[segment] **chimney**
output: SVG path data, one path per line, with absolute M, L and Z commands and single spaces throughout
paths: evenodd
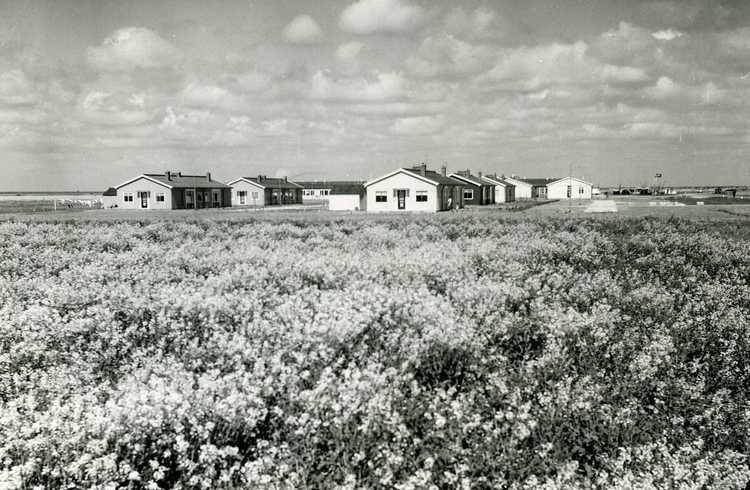
M 284 176 L 284 182 L 288 182 L 288 177 L 286 176 Z
M 167 180 L 170 181 L 171 181 L 172 176 L 170 171 L 166 171 L 165 174 Z
M 207 181 L 211 182 L 211 176 L 210 172 L 207 172 L 206 175 Z
M 441 168 L 441 175 L 445 177 L 447 174 L 447 168 L 444 164 Z
M 259 183 L 263 180 L 263 176 L 260 174 L 258 174 L 257 179 L 258 183 Z
M 421 167 L 420 170 L 421 175 L 424 176 L 426 175 L 426 172 L 427 168 L 426 163 L 422 163 L 420 167 Z
M 483 175 L 481 171 L 478 172 L 478 177 L 481 179 Z

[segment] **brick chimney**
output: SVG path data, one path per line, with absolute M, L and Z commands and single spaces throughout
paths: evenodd
M 172 177 L 172 175 L 170 171 L 165 171 L 165 176 L 168 181 L 171 181 Z
M 444 164 L 441 168 L 441 175 L 445 177 L 446 175 L 447 177 L 447 168 Z
M 426 176 L 426 172 L 427 168 L 426 163 L 422 163 L 420 166 L 420 172 L 422 176 Z
M 208 172 L 206 174 L 207 181 L 211 182 L 211 174 L 212 173 Z
M 480 170 L 478 173 L 478 177 L 481 179 L 483 175 L 483 174 Z

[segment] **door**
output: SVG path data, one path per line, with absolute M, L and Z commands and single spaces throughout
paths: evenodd
M 140 206 L 140 208 L 145 209 L 147 209 L 149 204 L 148 199 L 148 192 L 139 192 Z
M 406 207 L 406 190 L 399 190 L 397 191 L 397 195 L 398 209 L 403 211 Z

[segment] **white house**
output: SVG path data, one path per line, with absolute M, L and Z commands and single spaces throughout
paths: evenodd
M 495 203 L 507 203 L 515 201 L 515 186 L 503 178 L 496 175 L 483 175 L 481 179 L 495 186 Z
M 368 212 L 435 212 L 463 207 L 463 183 L 447 176 L 444 166 L 440 173 L 426 169 L 425 163 L 413 168 L 401 168 L 363 184 L 366 190 L 366 208 Z
M 172 172 L 168 171 L 163 174 L 142 174 L 115 187 L 116 195 L 113 200 L 117 208 L 122 209 L 193 209 L 223 207 L 229 206 L 231 189 L 228 185 L 212 180 L 210 172 L 200 176 L 192 175 L 184 175 L 180 172 Z
M 335 183 L 331 185 L 328 197 L 329 206 L 329 210 L 336 211 L 365 211 L 367 206 L 366 191 L 363 183 Z
M 298 181 L 297 183 L 303 187 L 303 191 L 302 196 L 303 202 L 320 201 L 325 201 L 329 200 L 330 193 L 332 185 L 336 182 L 333 181 Z
M 504 176 L 503 179 L 504 180 L 515 186 L 515 199 L 531 199 L 532 195 L 532 190 L 533 186 L 529 183 L 518 179 L 514 177 Z
M 547 199 L 592 199 L 592 194 L 593 184 L 574 177 L 563 177 L 547 184 Z

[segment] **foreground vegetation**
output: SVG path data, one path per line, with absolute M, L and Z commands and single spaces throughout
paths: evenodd
M 586 488 L 743 488 L 749 478 L 750 430 L 750 234 L 744 221 L 501 219 L 493 214 L 445 214 L 431 217 L 230 223 L 0 223 L 0 488 Z

